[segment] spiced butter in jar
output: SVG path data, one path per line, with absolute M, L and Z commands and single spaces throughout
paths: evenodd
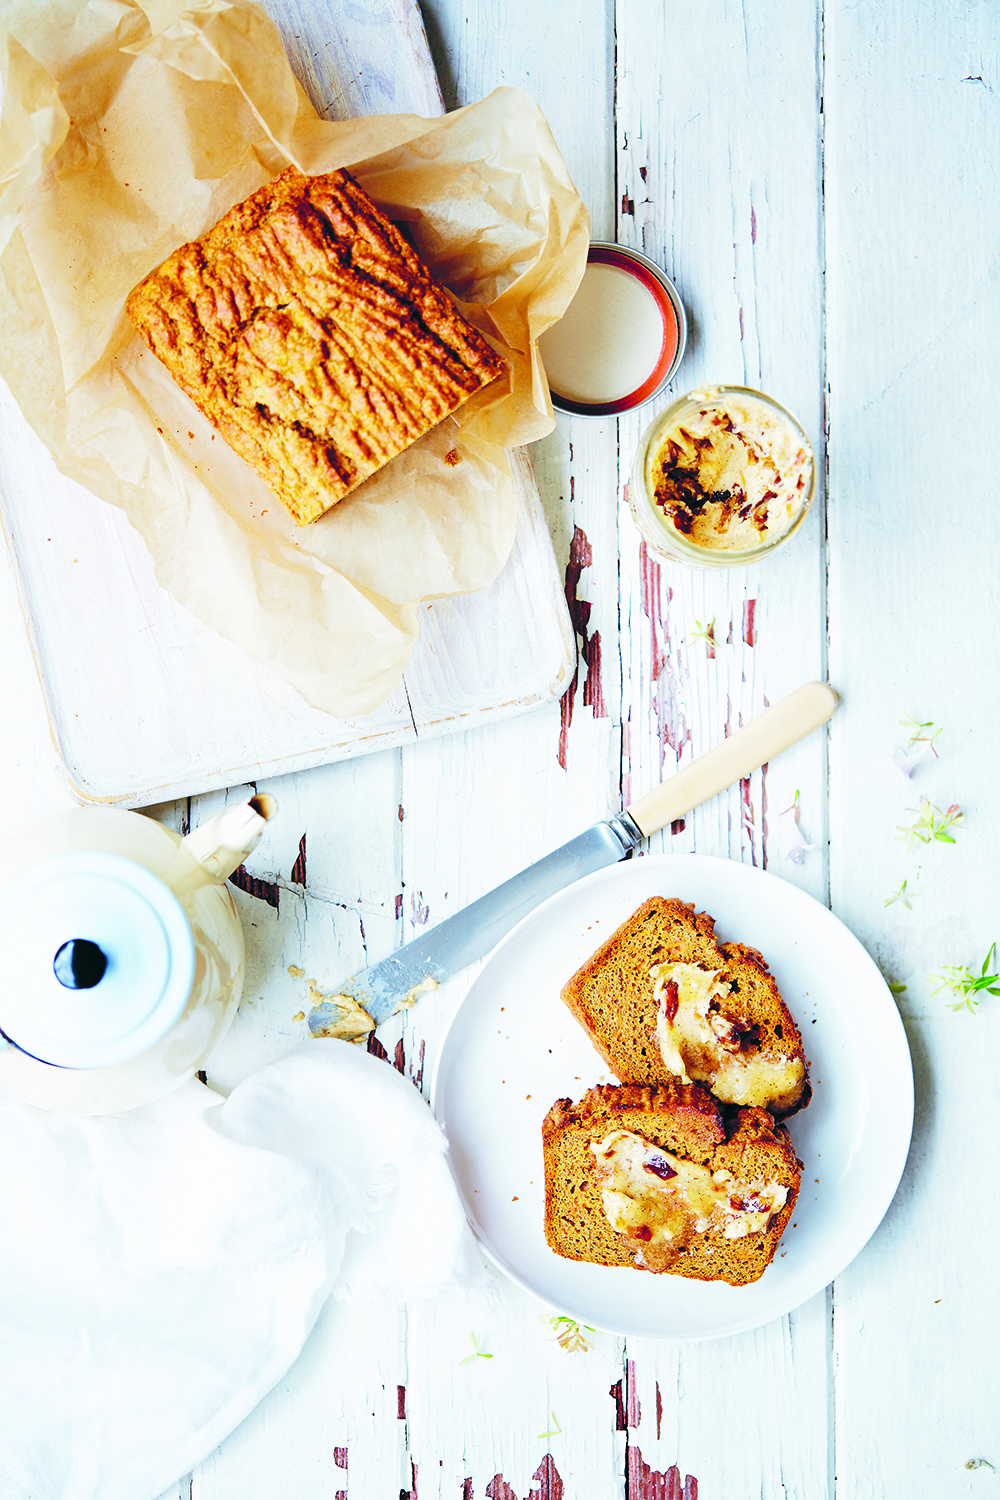
M 794 417 L 770 397 L 743 386 L 714 386 L 697 389 L 672 404 L 646 429 L 637 451 L 628 488 L 629 504 L 637 526 L 649 547 L 672 560 L 706 568 L 748 564 L 771 554 L 797 531 L 808 512 L 814 491 L 815 461 L 810 441 Z

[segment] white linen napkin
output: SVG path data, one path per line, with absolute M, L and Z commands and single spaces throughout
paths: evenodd
M 387 1064 L 344 1042 L 316 1038 L 242 1082 L 226 1100 L 194 1080 L 153 1105 L 118 1116 L 78 1117 L 0 1101 L 0 1497 L 19 1500 L 152 1500 L 217 1446 L 293 1364 L 327 1296 L 397 1298 L 469 1291 L 480 1294 L 491 1284 L 469 1231 L 447 1163 L 445 1137 L 415 1087 Z

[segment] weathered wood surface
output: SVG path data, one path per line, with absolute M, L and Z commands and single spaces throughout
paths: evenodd
M 765 1329 L 716 1343 L 677 1346 L 597 1334 L 590 1353 L 563 1353 L 531 1297 L 499 1281 L 497 1309 L 415 1304 L 405 1309 L 329 1305 L 298 1364 L 234 1435 L 170 1496 L 231 1500 L 269 1496 L 484 1497 L 858 1500 L 987 1494 L 1000 1472 L 995 1373 L 997 1198 L 977 1143 L 996 1112 L 1000 1000 L 954 1015 L 926 977 L 943 964 L 979 965 L 998 931 L 991 833 L 1000 821 L 993 757 L 998 670 L 995 499 L 998 443 L 987 360 L 1000 335 L 992 181 L 997 142 L 997 38 L 992 8 L 834 0 L 815 6 L 709 0 L 695 12 L 670 0 L 425 1 L 423 14 L 448 108 L 513 82 L 539 98 L 601 238 L 639 245 L 680 285 L 693 331 L 676 390 L 710 378 L 756 383 L 795 410 L 829 459 L 829 482 L 794 545 L 759 569 L 705 574 L 657 564 L 640 549 L 621 490 L 646 412 L 619 423 L 563 418 L 533 458 L 581 649 L 577 681 L 563 702 L 527 716 L 268 782 L 282 814 L 248 866 L 259 894 L 240 893 L 250 951 L 248 998 L 212 1074 L 226 1088 L 301 1035 L 306 975 L 327 985 L 463 904 L 629 798 L 805 679 L 827 673 L 844 698 L 828 739 L 817 735 L 653 843 L 762 865 L 829 902 L 898 984 L 918 1082 L 914 1142 L 900 1192 L 871 1244 L 825 1293 Z M 342 26 L 379 28 L 397 7 L 335 0 L 269 0 L 317 103 L 395 109 L 422 79 L 419 17 L 383 28 L 375 70 L 329 52 Z M 26 812 L 63 796 L 16 607 L 8 586 L 0 593 L 10 725 L 0 748 L 5 783 Z M 446 1022 L 470 983 L 464 975 L 379 1032 L 387 1058 L 425 1088 Z M 935 841 L 909 854 L 895 832 L 922 795 L 966 812 L 954 846 Z M 907 783 L 888 758 L 907 713 L 944 729 Z M 795 790 L 810 851 L 799 866 L 785 859 Z M 154 811 L 178 824 L 211 813 L 220 793 Z M 462 1364 L 473 1331 L 493 1358 Z M 913 906 L 886 902 L 906 878 Z

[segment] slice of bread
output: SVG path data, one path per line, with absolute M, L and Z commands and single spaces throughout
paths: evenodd
M 577 1104 L 566 1098 L 554 1103 L 542 1126 L 545 1179 L 545 1235 L 551 1250 L 568 1259 L 742 1285 L 757 1281 L 771 1261 L 797 1199 L 801 1168 L 786 1131 L 763 1109 L 741 1109 L 727 1139 L 718 1107 L 700 1087 L 673 1082 L 656 1087 L 633 1085 L 593 1087 Z
M 742 944 L 719 944 L 712 917 L 679 900 L 656 897 L 647 900 L 602 946 L 565 985 L 560 994 L 616 1077 L 628 1083 L 702 1082 L 723 1105 L 765 1108 L 781 1119 L 807 1105 L 811 1092 L 801 1036 L 760 953 Z

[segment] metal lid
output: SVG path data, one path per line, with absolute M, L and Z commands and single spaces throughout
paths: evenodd
M 642 253 L 623 246 L 593 241 L 581 283 L 563 318 L 540 336 L 539 347 L 555 407 L 577 415 L 604 416 L 623 414 L 655 398 L 672 378 L 683 356 L 687 333 L 685 312 L 676 289 L 665 273 Z
M 164 882 L 142 865 L 117 855 L 79 850 L 40 861 L 5 888 L 0 921 L 0 958 L 5 976 L 0 991 L 0 1032 L 21 1050 L 45 1062 L 67 1068 L 94 1068 L 122 1063 L 148 1050 L 172 1028 L 187 1003 L 194 979 L 195 949 L 191 928 L 179 902 Z

